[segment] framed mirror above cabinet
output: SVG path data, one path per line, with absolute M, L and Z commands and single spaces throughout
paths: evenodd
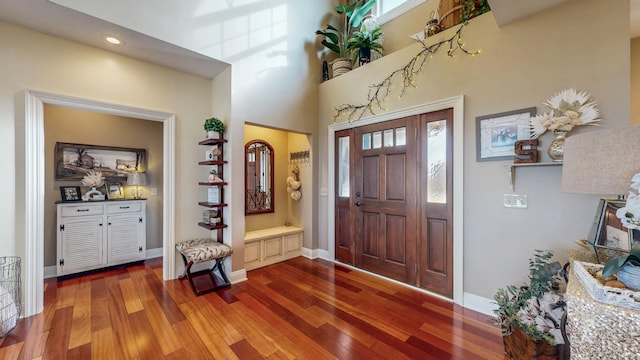
M 250 215 L 268 213 L 274 212 L 274 198 L 273 194 L 274 172 L 274 151 L 272 146 L 264 140 L 257 139 L 248 142 L 245 146 L 245 215 Z

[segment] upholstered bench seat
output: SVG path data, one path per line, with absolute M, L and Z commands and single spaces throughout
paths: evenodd
M 233 253 L 232 248 L 227 245 L 212 239 L 197 239 L 180 242 L 176 245 L 176 249 L 181 255 L 185 264 L 185 275 L 193 291 L 197 296 L 226 287 L 231 286 L 224 269 L 224 259 Z M 191 268 L 195 264 L 208 261 L 214 261 L 214 265 L 211 269 L 207 269 L 195 272 L 191 272 Z M 200 281 L 204 275 L 209 280 L 202 286 Z M 196 286 L 197 281 L 200 285 Z

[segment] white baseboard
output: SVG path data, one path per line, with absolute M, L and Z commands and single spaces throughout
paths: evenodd
M 326 250 L 320 249 L 316 249 L 312 250 L 304 247 L 302 249 L 302 256 L 309 259 L 314 259 L 319 258 L 325 260 L 332 261 L 329 257 L 329 252 Z
M 230 281 L 233 285 L 234 284 L 242 282 L 247 281 L 247 273 L 245 269 L 240 269 L 242 270 L 233 271 L 230 275 Z
M 163 257 L 163 248 L 161 247 L 159 248 L 151 249 L 147 249 L 145 254 L 146 258 L 146 259 L 150 259 L 154 258 Z
M 44 279 L 53 278 L 57 276 L 57 266 L 47 266 L 49 267 L 44 267 Z
M 494 309 L 497 309 L 497 304 L 493 303 L 493 300 L 482 297 L 469 293 L 464 293 L 463 298 L 464 307 L 490 316 L 495 316 Z

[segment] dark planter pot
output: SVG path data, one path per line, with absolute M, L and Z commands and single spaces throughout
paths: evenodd
M 359 65 L 361 66 L 370 62 L 371 60 L 371 48 L 366 47 L 364 48 L 360 48 L 359 51 Z

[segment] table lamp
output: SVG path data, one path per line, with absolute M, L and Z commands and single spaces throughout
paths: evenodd
M 564 153 L 562 180 L 562 192 L 602 195 L 614 195 L 614 198 L 602 198 L 599 203 L 593 223 L 587 239 L 598 258 L 598 247 L 611 248 L 628 251 L 630 247 L 632 232 L 626 229 L 615 215 L 615 210 L 625 205 L 624 196 L 629 193 L 632 176 L 640 172 L 640 126 L 628 128 L 608 129 L 570 136 L 566 138 Z M 610 243 L 617 237 L 621 242 L 617 245 Z M 619 239 L 626 231 L 627 237 Z
M 139 186 L 143 185 L 141 186 L 147 185 L 147 180 L 146 173 L 141 172 L 143 173 L 130 173 L 127 178 L 127 185 L 132 186 L 137 186 L 133 195 L 135 200 L 136 199 L 140 199 L 141 197 Z

